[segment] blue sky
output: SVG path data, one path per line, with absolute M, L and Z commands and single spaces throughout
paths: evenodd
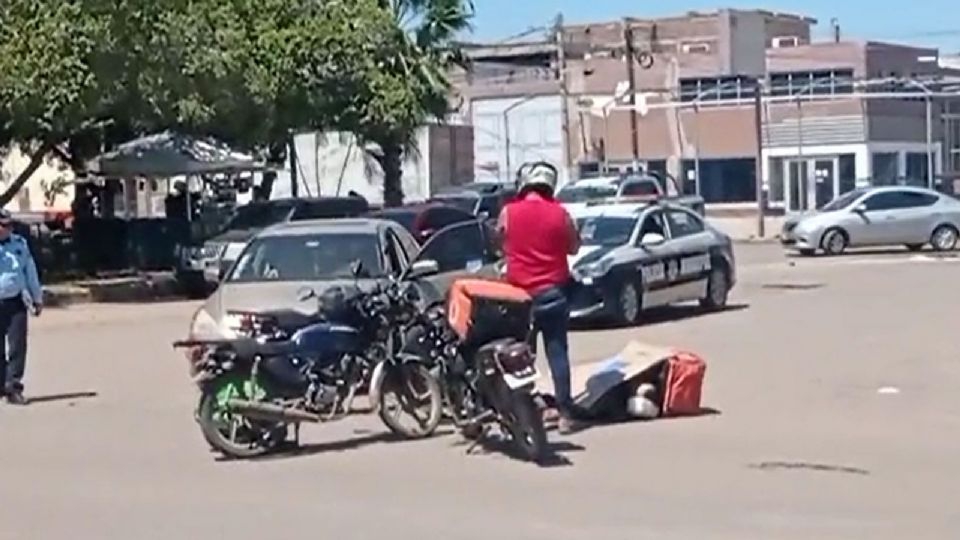
M 558 12 L 562 12 L 568 22 L 582 22 L 614 20 L 626 15 L 637 17 L 652 17 L 682 13 L 692 10 L 706 11 L 724 7 L 790 12 L 814 17 L 820 22 L 814 29 L 815 39 L 828 38 L 830 18 L 838 18 L 844 37 L 904 42 L 917 45 L 939 47 L 943 53 L 960 53 L 960 0 L 877 0 L 872 2 L 864 0 L 770 0 L 753 3 L 682 0 L 474 0 L 476 11 L 473 36 L 468 39 L 491 41 L 517 34 L 533 26 L 547 25 Z M 911 7 L 905 10 L 896 8 L 897 4 Z

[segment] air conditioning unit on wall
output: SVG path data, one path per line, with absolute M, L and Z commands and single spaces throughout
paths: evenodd
M 796 47 L 801 44 L 801 39 L 797 36 L 780 36 L 772 38 L 772 48 L 783 48 Z

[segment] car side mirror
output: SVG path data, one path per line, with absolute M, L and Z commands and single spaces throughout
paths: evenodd
M 303 302 L 307 301 L 316 297 L 317 296 L 316 292 L 313 288 L 305 286 L 298 289 L 297 294 L 298 301 Z
M 653 247 L 661 245 L 667 241 L 663 235 L 656 233 L 647 233 L 641 238 L 640 245 L 643 247 Z
M 351 263 L 350 267 L 351 273 L 355 278 L 359 278 L 364 277 L 364 274 L 366 274 L 366 270 L 361 260 L 358 259 Z
M 409 268 L 406 274 L 406 279 L 416 279 L 439 273 L 439 266 L 438 261 L 426 259 L 414 262 Z
M 857 205 L 853 208 L 853 211 L 860 214 L 865 213 L 868 209 L 866 203 L 862 203 Z
M 490 218 L 490 212 L 488 211 L 481 211 L 477 213 L 477 218 L 482 221 Z

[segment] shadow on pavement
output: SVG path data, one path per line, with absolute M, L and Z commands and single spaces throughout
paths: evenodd
M 320 443 L 304 444 L 299 446 L 289 443 L 272 452 L 262 456 L 252 458 L 246 461 L 268 461 L 314 455 L 332 452 L 340 452 L 353 450 L 376 444 L 410 442 L 411 440 L 387 431 L 369 433 L 347 439 Z M 452 434 L 451 430 L 438 429 L 431 438 Z M 220 456 L 215 461 L 222 462 L 236 461 Z
M 572 466 L 573 462 L 565 454 L 584 451 L 586 447 L 564 440 L 552 440 L 548 439 L 549 451 L 546 459 L 536 465 L 542 468 Z M 484 451 L 479 455 L 500 454 L 519 461 L 524 461 L 523 457 L 519 455 L 516 449 L 507 438 L 489 435 L 477 442 L 476 447 Z M 463 440 L 453 445 L 457 447 L 468 447 L 468 455 L 475 454 L 473 441 Z
M 89 399 L 97 397 L 98 393 L 94 391 L 84 391 L 80 392 L 74 392 L 44 395 L 28 397 L 27 402 L 28 405 L 40 404 L 63 401 L 73 401 L 81 399 Z
M 701 407 L 700 411 L 696 414 L 692 414 L 644 419 L 630 417 L 614 418 L 600 418 L 586 419 L 578 421 L 575 428 L 569 435 L 577 434 L 596 429 L 601 429 L 619 426 L 626 424 L 634 424 L 656 422 L 671 422 L 679 420 L 696 419 L 711 416 L 718 416 L 722 415 L 722 411 L 711 407 Z M 555 425 L 548 428 L 552 431 L 555 430 Z
M 724 309 L 714 310 L 706 310 L 696 305 L 678 305 L 652 309 L 648 312 L 644 313 L 638 325 L 625 325 L 603 321 L 587 322 L 571 322 L 571 329 L 575 331 L 606 330 L 613 330 L 629 328 L 637 326 L 649 326 L 682 320 L 697 317 L 704 317 L 748 309 L 750 305 L 746 303 L 729 304 Z
M 920 250 L 911 250 L 905 247 L 893 247 L 865 248 L 851 248 L 838 255 L 831 256 L 820 253 L 813 255 L 803 255 L 799 253 L 791 252 L 787 252 L 783 255 L 788 259 L 796 259 L 800 260 L 809 259 L 826 259 L 849 258 L 859 256 L 879 256 L 888 255 L 893 256 L 916 255 L 922 255 L 939 258 L 956 258 L 960 257 L 960 252 L 955 251 L 951 252 L 938 252 L 932 249 L 927 248 Z

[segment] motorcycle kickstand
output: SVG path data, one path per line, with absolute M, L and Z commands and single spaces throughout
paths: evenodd
M 489 425 L 482 425 L 480 429 L 480 433 L 478 435 L 465 450 L 465 454 L 469 455 L 478 447 L 482 445 L 483 442 L 486 438 L 490 429 Z

